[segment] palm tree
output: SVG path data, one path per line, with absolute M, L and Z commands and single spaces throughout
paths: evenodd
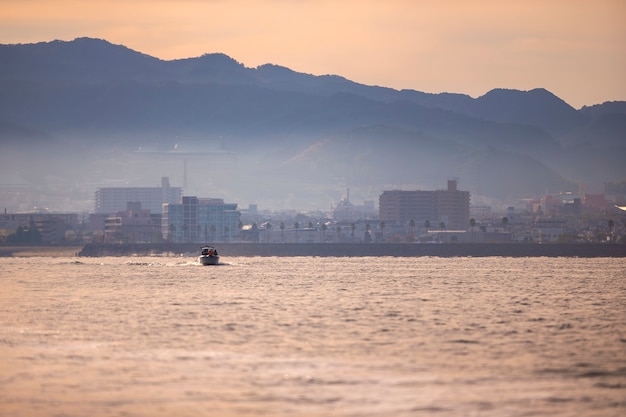
M 336 228 L 337 236 L 337 242 L 341 241 L 340 240 L 340 237 L 342 228 L 341 226 L 337 226 Z
M 266 242 L 269 243 L 270 241 L 270 231 L 272 227 L 269 221 L 265 223 L 266 234 L 267 238 Z
M 313 224 L 310 220 L 307 225 L 307 227 L 309 231 L 310 234 L 313 230 L 314 228 L 314 226 Z M 314 241 L 310 238 L 310 235 L 309 236 L 309 240 L 310 242 Z
M 298 241 L 298 230 L 300 226 L 299 222 L 296 221 L 294 224 L 295 234 L 295 238 L 296 244 Z
M 441 240 L 442 235 L 443 237 L 443 232 L 444 232 L 446 225 L 445 227 L 445 222 L 441 221 L 439 224 L 440 230 L 440 242 Z
M 368 223 L 366 223 L 365 226 L 366 235 L 366 239 L 365 240 L 369 242 L 370 240 L 371 242 L 371 234 L 370 236 L 371 229 L 371 225 Z
M 429 229 L 431 224 L 429 220 L 427 220 L 424 222 L 425 230 L 426 228 L 426 233 L 428 233 L 428 229 Z
M 609 232 L 610 242 L 613 242 L 613 240 L 614 232 L 613 234 L 614 229 L 614 225 L 615 225 L 613 220 L 611 218 L 609 221 L 608 219 L 608 224 Z
M 476 220 L 473 218 L 470 219 L 471 234 L 472 242 L 474 241 L 474 228 L 476 224 Z
M 285 223 L 282 221 L 281 220 L 279 227 L 281 231 L 281 243 L 284 243 L 284 235 Z
M 256 222 L 253 222 L 251 228 L 252 233 L 250 237 L 252 239 L 254 239 L 254 241 L 258 242 L 260 237 L 260 233 L 258 233 L 259 228 Z M 247 237 L 246 240 L 248 239 Z
M 224 226 L 224 240 L 227 241 L 228 241 L 229 232 L 230 230 L 228 226 Z
M 356 224 L 355 223 L 351 223 L 350 227 L 351 229 L 351 234 L 352 240 L 354 240 L 354 236 L 356 227 Z
M 507 228 L 509 220 L 506 216 L 502 218 L 502 225 L 504 229 L 505 233 L 507 230 Z
M 384 221 L 380 221 L 379 226 L 379 227 L 381 230 L 381 238 L 383 242 L 384 240 L 384 230 L 385 226 L 386 226 Z
M 325 233 L 328 227 L 326 223 L 322 223 L 321 227 L 322 237 L 322 242 L 325 242 Z
M 406 232 L 405 241 L 408 243 L 413 243 L 416 241 L 415 226 L 415 221 L 411 218 L 408 223 L 408 229 L 410 229 Z

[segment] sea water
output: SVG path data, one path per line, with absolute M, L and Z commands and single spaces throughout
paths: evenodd
M 626 260 L 617 258 L 418 258 L 223 257 L 219 266 L 201 266 L 192 258 L 107 257 L 103 258 L 0 258 L 0 416 L 511 416 L 626 416 Z

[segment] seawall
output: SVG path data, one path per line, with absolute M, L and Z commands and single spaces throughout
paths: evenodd
M 424 256 L 445 257 L 480 257 L 493 256 L 516 257 L 626 257 L 626 245 L 605 243 L 599 244 L 506 244 L 472 243 L 435 244 L 349 243 L 327 243 L 277 244 L 251 243 L 221 243 L 215 245 L 221 257 L 236 256 L 284 256 L 354 257 L 370 256 L 420 257 Z M 195 256 L 199 254 L 201 244 L 179 244 L 163 243 L 161 244 L 88 244 L 79 252 L 79 256 L 127 256 L 132 255 L 149 256 L 182 254 L 186 256 Z

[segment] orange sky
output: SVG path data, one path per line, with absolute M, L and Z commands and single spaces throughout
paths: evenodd
M 540 87 L 548 89 L 576 108 L 612 100 L 626 100 L 626 1 L 622 0 L 466 0 L 421 1 L 416 0 L 125 0 L 0 0 L 0 43 L 30 43 L 57 39 L 68 40 L 84 36 L 101 38 L 162 59 L 186 58 L 213 52 L 222 52 L 251 68 L 268 62 L 311 74 L 338 74 L 360 83 L 430 92 L 453 92 L 479 96 L 494 88 L 530 89 Z

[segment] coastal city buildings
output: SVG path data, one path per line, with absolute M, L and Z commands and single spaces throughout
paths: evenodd
M 161 242 L 184 243 L 250 242 L 271 243 L 510 243 L 626 242 L 626 185 L 608 187 L 609 193 L 587 194 L 582 187 L 578 192 L 567 191 L 510 201 L 508 206 L 491 205 L 488 199 L 476 198 L 480 204 L 470 205 L 470 192 L 458 190 L 457 180 L 450 180 L 446 190 L 421 191 L 385 190 L 379 196 L 379 207 L 369 200 L 360 205 L 351 203 L 349 193 L 327 211 L 319 210 L 309 211 L 260 209 L 255 203 L 240 211 L 235 203 L 225 203 L 222 199 L 183 196 L 180 187 L 171 187 L 164 176 L 161 187 L 99 189 L 100 208 L 123 205 L 122 209 L 107 213 L 58 213 L 38 211 L 0 214 L 0 244 L 38 244 L 51 245 L 97 243 L 157 243 Z M 150 190 L 146 199 L 136 190 Z M 110 193 L 104 190 L 117 190 Z

